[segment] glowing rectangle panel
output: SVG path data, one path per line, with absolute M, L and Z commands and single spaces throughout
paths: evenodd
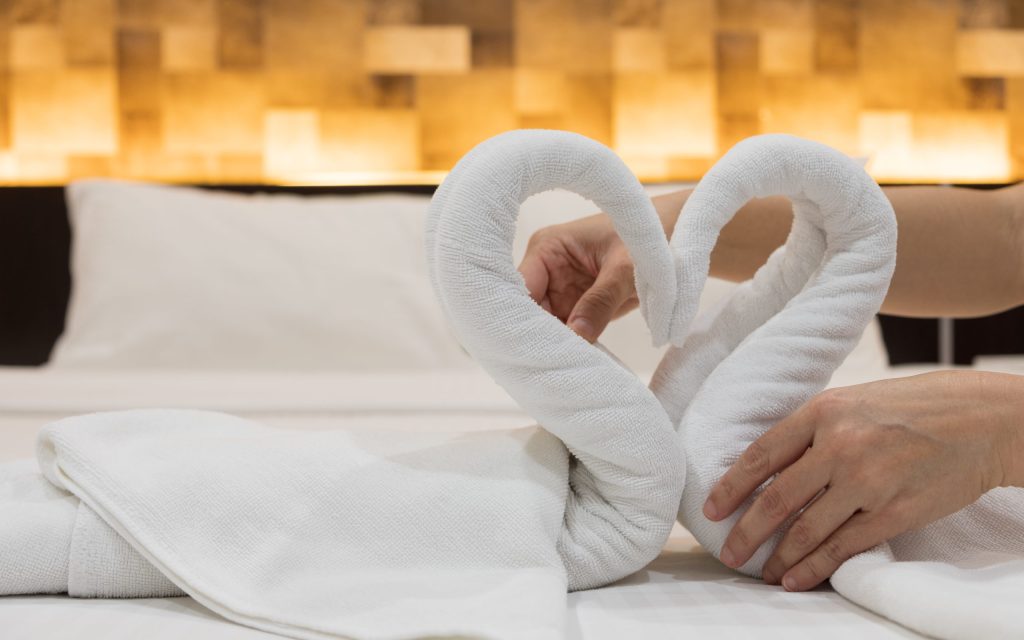
M 457 73 L 469 71 L 470 65 L 470 30 L 463 26 L 388 26 L 367 28 L 364 34 L 364 66 L 369 72 L 396 74 L 425 73 Z
M 1024 30 L 994 29 L 973 29 L 959 32 L 956 39 L 956 69 L 960 74 L 980 77 L 1019 76 L 1024 75 Z
M 111 68 L 93 69 L 69 69 L 58 71 L 18 71 L 12 74 L 10 89 L 11 110 L 10 115 L 12 148 L 18 152 L 48 154 L 60 153 L 73 154 L 111 154 L 116 152 L 118 145 L 116 98 L 116 75 Z
M 614 144 L 617 151 L 629 156 L 709 156 L 717 154 L 717 125 L 715 75 L 709 71 L 654 74 L 621 74 L 616 77 L 613 102 L 613 120 Z

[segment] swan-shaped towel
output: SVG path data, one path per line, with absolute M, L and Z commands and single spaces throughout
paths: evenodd
M 751 279 L 738 287 L 730 298 L 695 322 L 683 346 L 670 348 L 656 372 L 651 385 L 677 427 L 687 459 L 687 477 L 678 519 L 717 557 L 728 534 L 751 501 L 721 523 L 705 519 L 702 506 L 712 487 L 750 443 L 820 390 L 854 345 L 884 298 L 895 264 L 896 230 L 893 209 L 879 188 L 854 161 L 825 146 L 779 134 L 752 138 L 739 143 L 708 172 L 687 201 L 671 240 L 679 265 L 681 321 L 693 316 L 718 233 L 744 203 L 757 196 L 784 195 L 793 202 L 794 224 L 786 242 Z M 963 639 L 1024 637 L 1024 489 L 1004 488 L 991 491 L 973 504 L 922 529 L 905 533 L 844 563 L 830 581 L 841 595 L 883 616 L 934 637 Z M 764 543 L 740 571 L 756 577 L 782 536 L 781 531 Z

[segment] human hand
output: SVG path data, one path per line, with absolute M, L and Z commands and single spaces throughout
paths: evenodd
M 532 298 L 589 342 L 595 341 L 612 319 L 622 316 L 638 306 L 632 259 L 607 216 L 600 214 L 541 229 L 531 237 L 523 260 L 519 267 Z
M 778 473 L 729 533 L 720 557 L 730 567 L 742 566 L 784 521 L 802 509 L 763 568 L 764 582 L 783 585 L 789 591 L 811 589 L 826 579 L 848 558 L 906 531 L 919 528 L 966 506 L 994 487 L 1020 484 L 1021 433 L 1024 422 L 1024 377 L 972 371 L 949 371 L 881 381 L 822 392 L 752 443 L 711 491 L 703 511 L 710 520 L 721 520 L 736 510 L 757 487 Z

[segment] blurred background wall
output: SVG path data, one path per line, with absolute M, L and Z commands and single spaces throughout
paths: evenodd
M 432 183 L 473 145 L 492 134 L 521 126 L 575 130 L 611 145 L 646 180 L 694 180 L 736 140 L 762 132 L 783 131 L 818 139 L 854 155 L 870 156 L 873 176 L 888 182 L 1008 182 L 1024 175 L 1024 0 L 116 0 L 0 0 L 0 184 L 60 183 L 75 177 L 100 175 L 195 182 L 346 183 Z

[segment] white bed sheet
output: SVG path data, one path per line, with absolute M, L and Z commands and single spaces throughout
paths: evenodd
M 317 429 L 368 426 L 383 428 L 469 429 L 504 428 L 531 423 L 502 390 L 481 372 L 437 372 L 426 374 L 258 373 L 246 372 L 90 372 L 0 367 L 0 461 L 33 456 L 35 435 L 45 423 L 65 416 L 102 410 L 168 406 L 222 410 L 286 428 Z M 664 551 L 652 565 L 608 588 L 570 594 L 566 638 L 592 640 L 631 638 L 784 638 L 822 636 L 830 638 L 921 638 L 848 602 L 827 588 L 793 595 L 730 571 L 705 552 L 687 532 L 677 526 Z M 51 640 L 82 637 L 217 640 L 274 636 L 225 621 L 189 598 L 84 601 L 60 596 L 0 597 L 0 637 Z M 832 383 L 849 384 L 885 376 L 913 374 L 922 368 L 881 371 L 845 370 Z

